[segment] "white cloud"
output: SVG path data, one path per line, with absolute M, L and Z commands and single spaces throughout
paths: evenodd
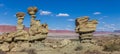
M 3 7 L 4 5 L 5 4 L 0 4 L 0 7 Z
M 69 16 L 69 14 L 65 13 L 59 13 L 59 14 L 55 16 Z
M 49 15 L 53 12 L 47 11 L 40 10 L 40 15 Z
M 75 21 L 75 19 L 68 19 L 68 21 Z
M 101 12 L 95 12 L 92 14 L 97 15 L 101 14 Z

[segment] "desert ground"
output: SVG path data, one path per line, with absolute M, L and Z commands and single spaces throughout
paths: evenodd
M 10 50 L 12 51 L 8 52 L 0 51 L 0 54 L 120 54 L 120 36 L 119 34 L 115 35 L 115 33 L 113 34 L 103 34 L 105 35 L 101 34 L 102 35 L 98 34 L 94 34 L 94 35 L 93 39 L 91 43 L 80 43 L 79 39 L 78 38 L 78 34 L 62 33 L 64 34 L 56 33 L 49 33 L 48 37 L 46 37 L 48 38 L 42 41 L 36 41 L 32 43 L 25 42 L 21 42 L 17 43 L 19 45 L 16 45 L 21 47 L 17 47 Z

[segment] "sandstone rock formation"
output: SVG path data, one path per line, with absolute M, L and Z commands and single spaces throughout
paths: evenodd
M 75 32 L 79 34 L 80 36 L 79 37 L 81 42 L 88 42 L 92 39 L 93 33 L 96 29 L 96 25 L 98 24 L 97 20 L 93 20 L 89 21 L 89 17 L 87 16 L 83 16 L 85 17 L 77 18 L 75 22 L 76 25 Z
M 25 14 L 23 12 L 19 12 L 16 14 L 18 21 L 17 22 L 17 26 L 16 27 L 17 31 L 15 32 L 4 33 L 0 35 L 0 44 L 1 42 L 0 46 L 0 50 L 5 51 L 10 51 L 13 50 L 11 51 L 20 50 L 21 47 L 16 46 L 18 47 L 15 46 L 19 44 L 17 43 L 21 43 L 22 41 L 27 42 L 35 41 L 40 40 L 42 40 L 46 38 L 48 33 L 48 25 L 46 24 L 40 24 L 40 20 L 35 20 L 36 16 L 37 15 L 35 15 L 37 11 L 37 7 L 31 7 L 29 8 L 28 9 L 28 13 L 31 17 L 31 22 L 30 26 L 29 31 L 25 31 L 24 29 L 25 25 L 23 25 L 23 22 Z

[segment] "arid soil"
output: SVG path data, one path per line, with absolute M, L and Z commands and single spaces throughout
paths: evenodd
M 120 50 L 119 52 L 120 49 L 116 50 L 113 48 L 107 48 L 110 49 L 114 49 L 112 50 L 104 50 L 104 46 L 107 45 L 107 46 L 109 45 L 105 43 L 108 42 L 112 40 L 115 40 L 116 38 L 117 37 L 117 40 L 120 39 L 118 36 L 106 37 L 107 36 L 103 37 L 105 36 L 101 36 L 99 37 L 94 37 L 94 38 L 91 43 L 81 43 L 80 44 L 79 39 L 48 39 L 41 41 L 37 41 L 29 43 L 30 42 L 21 42 L 15 43 L 16 47 L 12 48 L 10 52 L 5 52 L 1 51 L 0 54 L 120 54 Z M 116 47 L 119 48 L 119 47 L 120 46 Z M 112 41 L 115 42 L 117 41 Z M 116 44 L 115 46 L 117 46 Z M 120 44 L 120 41 L 119 42 Z

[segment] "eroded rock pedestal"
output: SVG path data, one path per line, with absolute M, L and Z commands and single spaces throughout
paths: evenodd
M 14 49 L 17 50 L 17 48 L 20 49 L 22 47 L 16 46 L 25 42 L 29 43 L 32 42 L 34 42 L 39 40 L 43 40 L 47 37 L 48 31 L 48 25 L 46 24 L 40 24 L 40 20 L 35 20 L 36 16 L 37 15 L 35 15 L 38 10 L 37 7 L 29 7 L 28 9 L 28 13 L 31 17 L 31 22 L 30 26 L 29 31 L 25 31 L 24 29 L 25 25 L 24 27 L 23 22 L 25 14 L 22 12 L 18 12 L 16 15 L 18 20 L 17 23 L 16 30 L 18 30 L 14 32 L 4 33 L 1 35 L 0 36 L 0 41 L 1 45 L 0 43 L 0 49 L 3 51 L 9 51 L 13 50 L 14 52 Z
M 92 40 L 93 34 L 93 33 L 96 29 L 96 25 L 98 24 L 97 20 L 93 20 L 89 21 L 89 17 L 85 16 L 86 17 L 81 17 L 76 19 L 75 23 L 76 25 L 75 32 L 79 34 L 80 41 L 83 42 L 90 42 Z

